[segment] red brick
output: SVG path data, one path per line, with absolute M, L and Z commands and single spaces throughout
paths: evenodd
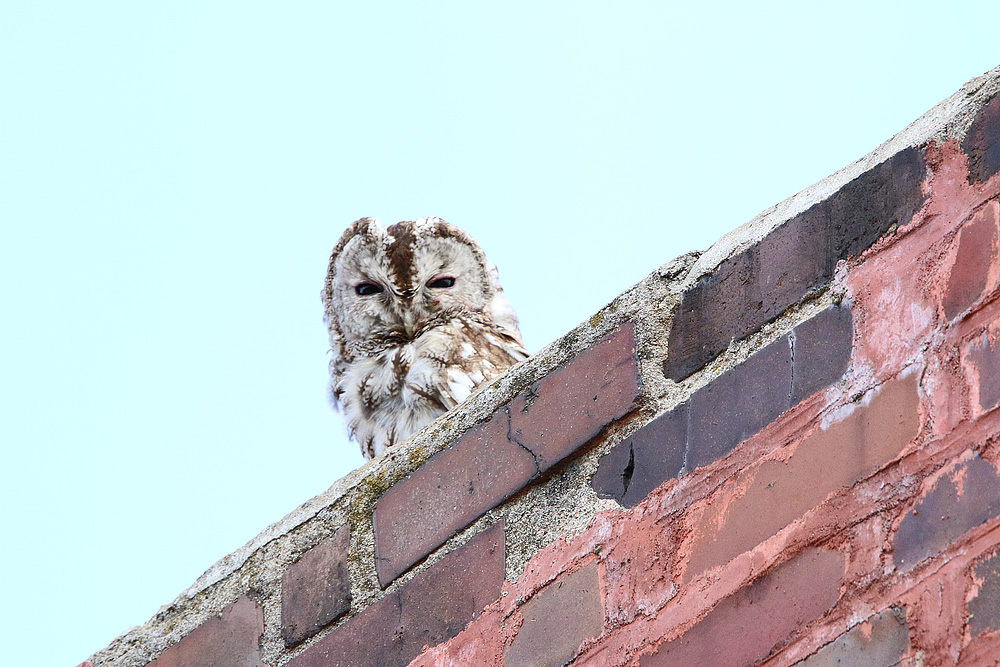
M 505 535 L 502 521 L 474 538 L 467 543 L 329 633 L 286 664 L 287 667 L 400 667 L 408 664 L 426 646 L 436 645 L 454 637 L 488 605 L 499 597 L 504 577 Z
M 604 426 L 630 412 L 639 394 L 638 366 L 635 351 L 634 324 L 628 323 L 534 384 L 512 402 L 510 410 L 511 420 L 511 438 L 535 454 L 540 472 L 545 470 L 596 436 Z
M 437 645 L 455 636 L 480 614 L 484 608 L 499 598 L 505 575 L 505 524 L 501 521 L 471 540 L 457 552 L 448 556 L 400 588 L 398 595 L 401 612 L 400 623 L 405 639 L 414 648 Z
M 1000 402 L 1000 340 L 990 341 L 990 333 L 984 332 L 980 337 L 972 341 L 967 350 L 966 361 L 974 373 L 974 379 L 978 396 L 978 401 L 982 410 L 987 411 L 996 407 Z M 1000 337 L 1000 331 L 992 335 Z
M 993 633 L 976 637 L 963 647 L 956 667 L 997 667 L 997 657 L 1000 653 L 1000 634 Z
M 376 568 L 380 583 L 384 587 L 401 573 L 436 549 L 454 534 L 518 490 L 538 472 L 531 454 L 519 445 L 508 440 L 508 412 L 502 408 L 487 422 L 471 429 L 448 448 L 433 456 L 407 478 L 394 485 L 377 500 L 374 517 Z
M 924 493 L 904 516 L 893 538 L 893 554 L 896 565 L 902 570 L 909 570 L 920 562 L 941 552 L 968 531 L 1000 515 L 1000 478 L 995 467 L 975 454 L 972 459 L 936 479 L 932 487 Z
M 839 598 L 844 571 L 844 556 L 839 552 L 809 548 L 791 560 L 770 570 L 755 582 L 742 588 L 721 602 L 706 616 L 678 638 L 662 645 L 657 652 L 640 660 L 641 667 L 741 667 L 755 664 L 797 631 L 832 608 Z
M 968 180 L 970 184 L 976 181 L 985 182 L 1000 169 L 1000 95 L 995 95 L 978 113 L 961 144 L 963 150 L 969 157 L 969 173 Z
M 246 596 L 242 596 L 235 602 L 224 609 L 219 617 L 210 618 L 192 631 L 150 663 L 148 667 L 265 667 L 260 657 L 259 641 L 264 629 L 262 609 Z
M 439 452 L 405 479 L 392 487 L 377 501 L 375 513 L 376 570 L 383 587 L 467 525 L 524 486 L 528 481 L 598 434 L 605 425 L 629 412 L 639 395 L 634 325 L 627 324 L 533 385 L 488 422 L 469 431 L 447 449 Z
M 983 634 L 1000 630 L 1000 553 L 996 553 L 983 560 L 974 567 L 973 571 L 975 578 L 979 582 L 977 593 L 968 603 L 969 619 L 968 625 L 972 636 L 978 636 Z
M 742 441 L 765 427 L 790 407 L 791 377 L 791 348 L 788 336 L 783 336 L 751 356 L 747 361 L 724 373 L 692 395 L 690 400 L 687 455 L 687 469 L 691 470 L 711 463 L 727 455 Z
M 798 302 L 813 288 L 829 283 L 838 260 L 857 257 L 895 225 L 903 226 L 922 205 L 924 198 L 921 189 L 926 169 L 921 151 L 909 147 L 851 181 L 830 197 L 784 223 L 747 250 L 721 263 L 713 273 L 702 278 L 683 295 L 670 331 L 664 371 L 668 378 L 679 381 L 700 369 L 735 340 L 744 338 Z
M 646 495 L 668 479 L 678 477 L 685 463 L 688 421 L 687 404 L 681 405 L 659 416 L 617 445 L 606 455 L 601 458 L 591 483 L 599 497 L 615 499 L 625 507 L 633 507 L 644 499 Z
M 891 608 L 864 621 L 847 632 L 809 657 L 796 663 L 793 667 L 896 667 L 901 664 L 901 659 L 909 649 L 909 631 L 904 610 L 900 608 Z
M 987 205 L 963 225 L 957 239 L 957 250 L 953 264 L 950 269 L 947 290 L 944 296 L 943 305 L 946 317 L 952 319 L 972 306 L 983 294 L 987 287 L 990 269 L 998 254 L 998 211 L 1000 207 L 995 201 Z
M 858 406 L 849 416 L 825 429 L 817 429 L 803 439 L 786 460 L 767 461 L 747 472 L 752 478 L 743 496 L 716 500 L 699 523 L 702 532 L 695 537 L 685 577 L 688 581 L 704 570 L 723 564 L 772 536 L 822 501 L 832 492 L 866 478 L 894 459 L 917 434 L 919 428 L 917 380 L 915 375 L 885 383 L 871 395 L 867 406 Z
M 287 646 L 291 646 L 313 635 L 323 627 L 350 610 L 351 602 L 351 582 L 347 562 L 350 540 L 349 528 L 344 527 L 334 536 L 315 546 L 289 567 L 282 578 L 281 593 L 281 608 L 282 636 Z
M 547 667 L 551 665 L 564 665 L 575 656 L 584 640 L 599 636 L 602 632 L 604 617 L 598 575 L 598 565 L 594 563 L 549 584 L 535 595 L 520 608 L 523 622 L 516 637 L 505 655 L 504 663 L 509 667 Z

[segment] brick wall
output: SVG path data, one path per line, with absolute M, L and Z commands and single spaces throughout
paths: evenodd
M 220 562 L 149 622 L 119 638 L 84 664 L 135 667 L 470 665 L 806 666 L 837 665 L 1000 665 L 1000 185 L 1000 67 L 968 85 L 868 156 L 741 227 L 704 253 L 685 255 L 660 268 L 587 321 L 400 446 L 338 482 Z

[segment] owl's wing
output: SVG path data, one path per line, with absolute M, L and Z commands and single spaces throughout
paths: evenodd
M 333 341 L 333 336 L 331 336 L 332 346 L 332 357 L 328 364 L 330 379 L 328 386 L 328 397 L 330 404 L 335 411 L 342 411 L 342 397 L 344 393 L 343 381 L 350 364 L 339 345 L 337 345 L 338 341 Z
M 452 358 L 444 367 L 445 373 L 439 389 L 444 404 L 450 409 L 465 399 L 481 386 L 500 375 L 513 365 L 530 356 L 517 335 L 504 328 L 493 326 L 485 326 L 477 324 L 456 327 Z

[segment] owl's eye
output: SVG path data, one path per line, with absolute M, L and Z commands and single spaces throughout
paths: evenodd
M 450 276 L 446 276 L 435 279 L 426 285 L 431 288 L 452 288 L 455 284 L 455 278 Z
M 383 292 L 383 288 L 377 284 L 365 282 L 357 285 L 355 289 L 357 295 L 362 296 L 368 296 Z

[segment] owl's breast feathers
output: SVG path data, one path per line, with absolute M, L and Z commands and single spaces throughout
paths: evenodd
M 402 440 L 466 398 L 479 387 L 529 356 L 517 334 L 472 312 L 446 320 L 429 323 L 412 337 L 399 333 L 383 335 L 369 340 L 336 361 L 331 389 L 347 420 L 350 433 L 360 445 L 367 458 L 380 455 L 385 449 Z

